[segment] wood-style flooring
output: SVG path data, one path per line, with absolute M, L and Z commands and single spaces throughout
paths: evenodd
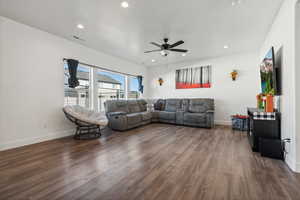
M 103 137 L 97 140 L 83 141 L 76 141 L 70 137 L 36 144 L 16 149 L 0 152 L 0 200 L 7 200 L 55 200 L 151 200 L 257 200 L 300 200 L 300 176 L 291 172 L 282 161 L 265 158 L 256 153 L 251 152 L 245 132 L 233 132 L 230 128 L 218 126 L 214 130 L 162 124 L 153 124 L 125 132 L 116 132 L 106 129 Z

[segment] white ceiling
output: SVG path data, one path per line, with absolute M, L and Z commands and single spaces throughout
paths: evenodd
M 125 9 L 120 6 L 121 0 L 0 0 L 0 15 L 13 19 L 80 43 L 103 52 L 141 64 L 142 63 L 148 66 L 164 63 L 172 63 L 204 58 L 220 56 L 235 53 L 258 50 L 283 0 L 242 0 L 241 4 L 232 6 L 232 0 L 128 0 L 129 8 Z M 166 58 L 157 53 L 143 54 L 145 50 L 157 49 L 148 43 L 152 41 L 162 43 L 163 36 L 170 38 L 170 44 L 179 40 L 184 40 L 185 44 L 177 47 L 190 49 L 188 56 L 182 57 L 180 53 L 172 53 Z M 73 40 L 72 35 L 77 35 L 85 40 L 84 42 Z M 82 30 L 75 27 L 79 23 L 83 24 L 86 28 Z M 229 49 L 224 49 L 223 45 L 228 45 Z M 155 59 L 156 63 L 151 63 L 151 59 Z

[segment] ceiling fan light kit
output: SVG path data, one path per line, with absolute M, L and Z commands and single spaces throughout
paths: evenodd
M 162 56 L 166 56 L 170 53 L 166 50 L 163 50 L 160 52 Z
M 149 43 L 155 46 L 161 48 L 159 49 L 154 50 L 146 51 L 143 53 L 160 52 L 161 55 L 166 57 L 167 56 L 168 56 L 171 51 L 173 52 L 177 52 L 186 53 L 189 51 L 185 49 L 174 49 L 174 47 L 176 47 L 184 43 L 184 41 L 182 40 L 178 41 L 173 44 L 168 44 L 168 38 L 164 38 L 164 43 L 162 44 L 161 45 L 154 42 L 151 42 Z

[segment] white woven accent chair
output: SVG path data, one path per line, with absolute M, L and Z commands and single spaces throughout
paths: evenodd
M 71 106 L 69 105 L 63 108 L 63 111 L 65 115 L 69 120 L 77 125 L 76 131 L 74 137 L 74 139 L 92 139 L 99 138 L 101 135 L 101 127 L 105 126 L 109 123 L 105 115 L 105 113 L 97 112 L 88 109 L 78 105 Z

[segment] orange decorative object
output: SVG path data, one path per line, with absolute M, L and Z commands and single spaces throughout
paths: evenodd
M 162 78 L 159 78 L 158 81 L 160 86 L 162 86 L 162 85 L 164 82 Z
M 273 95 L 268 94 L 266 97 L 266 104 L 265 111 L 268 112 L 274 112 L 274 108 Z
M 238 75 L 238 74 L 237 70 L 233 70 L 230 74 L 233 81 L 235 81 Z

